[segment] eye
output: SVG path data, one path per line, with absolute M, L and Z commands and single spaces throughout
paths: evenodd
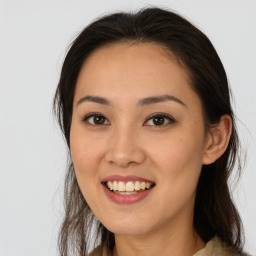
M 104 116 L 99 113 L 91 113 L 87 115 L 86 115 L 83 120 L 85 122 L 89 123 L 91 125 L 98 125 L 96 126 L 105 125 L 109 125 L 110 123 Z
M 170 116 L 164 113 L 158 113 L 160 114 L 155 114 L 147 119 L 145 123 L 142 125 L 149 126 L 164 126 L 175 122 L 174 118 L 173 118 Z

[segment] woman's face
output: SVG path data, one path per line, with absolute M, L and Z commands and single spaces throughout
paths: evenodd
M 70 138 L 71 153 L 79 186 L 90 208 L 107 229 L 117 234 L 126 234 L 133 235 L 144 234 L 161 229 L 192 224 L 194 202 L 197 184 L 204 159 L 208 141 L 204 126 L 201 103 L 198 96 L 191 88 L 185 71 L 178 63 L 173 56 L 162 47 L 154 43 L 132 44 L 120 44 L 105 46 L 93 52 L 85 62 L 80 72 L 75 91 Z

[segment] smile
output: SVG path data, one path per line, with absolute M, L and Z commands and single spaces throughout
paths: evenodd
M 116 175 L 104 179 L 102 182 L 103 187 L 106 194 L 109 199 L 114 202 L 118 204 L 130 204 L 135 203 L 142 200 L 143 199 L 148 196 L 155 186 L 155 183 L 151 181 L 143 179 L 143 178 L 132 176 L 128 176 L 124 177 L 122 176 Z
M 125 195 L 129 195 L 137 193 L 140 191 L 143 191 L 151 188 L 154 184 L 154 183 L 142 181 L 130 181 L 126 182 L 120 181 L 109 181 L 105 183 L 106 185 L 109 189 L 110 190 L 117 194 Z

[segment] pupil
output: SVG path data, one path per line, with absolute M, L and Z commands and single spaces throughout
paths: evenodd
M 101 116 L 95 116 L 94 119 L 94 123 L 97 124 L 104 124 L 104 118 Z
M 162 117 L 155 117 L 153 120 L 154 125 L 163 125 L 164 123 L 164 118 Z

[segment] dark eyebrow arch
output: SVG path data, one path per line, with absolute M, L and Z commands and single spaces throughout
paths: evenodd
M 94 96 L 88 95 L 89 96 L 85 96 L 78 100 L 80 101 L 77 102 L 77 106 L 84 102 L 91 102 L 107 105 L 111 105 L 109 101 L 106 99 L 98 96 Z
M 186 106 L 184 102 L 183 102 L 179 99 L 171 95 L 160 95 L 162 96 L 158 96 L 148 97 L 140 100 L 138 104 L 141 106 L 146 105 L 157 103 L 159 103 L 169 101 L 174 101 L 184 106 Z
M 153 96 L 141 99 L 140 101 L 139 99 L 138 105 L 141 106 L 153 104 L 158 103 L 169 101 L 174 101 L 184 106 L 187 106 L 181 100 L 171 95 L 162 95 L 160 96 Z M 84 102 L 92 102 L 101 104 L 106 105 L 111 105 L 111 103 L 105 98 L 98 96 L 94 96 L 88 95 L 83 97 L 77 102 L 77 106 Z

